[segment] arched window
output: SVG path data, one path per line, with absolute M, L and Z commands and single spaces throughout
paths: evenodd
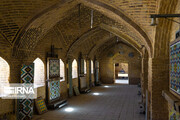
M 93 74 L 93 61 L 91 59 L 91 74 Z
M 36 58 L 33 63 L 34 63 L 34 84 L 38 86 L 36 87 L 44 86 L 45 84 L 44 80 L 45 82 L 45 77 L 44 73 L 45 75 L 44 68 L 44 64 L 41 59 L 37 58 Z
M 0 85 L 5 86 L 9 86 L 9 82 L 10 70 L 9 64 L 1 57 L 0 58 Z M 0 87 L 0 96 L 1 97 L 5 95 L 3 92 L 3 89 L 1 89 L 2 88 L 4 87 Z
M 65 72 L 64 63 L 60 58 L 60 77 L 64 78 L 59 81 L 65 81 Z
M 77 61 L 75 59 L 72 63 L 72 78 L 77 78 Z
M 8 84 L 9 82 L 10 68 L 8 63 L 1 57 L 0 58 L 0 84 Z
M 86 60 L 84 60 L 84 74 L 86 74 Z

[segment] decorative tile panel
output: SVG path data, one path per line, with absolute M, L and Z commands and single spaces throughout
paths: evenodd
M 175 91 L 176 93 L 180 94 L 180 41 L 178 41 L 176 42 L 172 44 L 171 43 L 170 50 L 170 86 L 171 90 Z
M 18 99 L 17 102 L 17 120 L 28 120 L 32 119 L 33 113 L 33 100 L 31 99 Z M 21 81 L 19 82 L 24 83 L 33 83 L 34 79 L 34 64 L 30 64 L 32 65 L 22 65 L 21 70 Z

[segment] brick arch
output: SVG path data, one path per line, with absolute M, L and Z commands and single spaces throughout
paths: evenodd
M 152 57 L 167 57 L 168 59 L 169 55 L 169 44 L 171 37 L 172 26 L 172 22 L 164 18 L 160 19 L 157 20 L 159 20 L 158 24 L 155 29 L 156 29 L 155 39 L 154 46 L 154 56 Z M 161 0 L 161 2 L 159 4 L 159 9 L 158 14 L 174 14 L 176 9 L 177 3 L 178 5 L 178 0 L 166 0 L 168 1 Z
M 115 28 L 111 28 L 113 27 L 103 24 L 100 25 L 101 28 L 106 30 L 117 36 L 122 40 L 126 42 L 136 49 L 137 51 L 141 52 L 141 50 L 140 50 L 142 46 L 142 44 L 137 42 L 138 41 L 134 41 L 133 38 L 132 38 L 128 36 L 122 32 L 119 31 Z
M 3 82 L 4 82 L 9 84 L 10 80 L 10 69 L 11 71 L 10 65 L 7 60 L 0 56 L 0 58 L 2 63 L 0 64 L 2 65 L 1 68 L 0 74 L 1 72 L 0 80 L 1 85 Z M 4 76 L 2 76 L 2 73 L 6 75 Z M 6 71 L 5 72 L 5 70 L 6 70 Z M 6 79 L 6 80 L 5 81 L 5 79 Z
M 6 61 L 7 61 L 8 64 L 11 65 L 11 61 L 9 56 L 8 55 L 3 53 L 3 52 L 0 51 L 0 57 L 1 57 Z
M 152 43 L 149 36 L 146 33 L 141 27 L 128 16 L 123 12 L 122 11 L 122 10 L 118 8 L 117 10 L 116 8 L 109 6 L 109 5 L 99 1 L 99 0 L 82 0 L 80 1 L 86 5 L 93 6 L 92 8 L 94 8 L 94 9 L 99 11 L 111 18 L 118 21 L 122 21 L 126 24 L 128 25 L 133 29 L 135 29 L 136 33 L 134 34 L 139 34 L 143 37 L 143 41 L 142 41 L 144 44 L 147 50 L 148 50 L 149 56 L 152 56 L 153 52 L 152 54 L 153 49 L 152 47 Z M 113 14 L 108 14 L 108 13 L 112 13 Z
M 118 44 L 114 41 L 115 42 L 110 41 L 107 41 L 107 42 L 103 44 L 99 47 L 98 46 L 98 50 L 97 48 L 94 54 L 99 58 L 100 58 L 100 54 L 101 55 L 110 49 L 116 46 Z M 125 45 L 130 47 L 136 51 L 141 55 L 142 55 L 142 51 L 141 48 L 136 48 L 133 46 L 131 46 L 133 45 L 126 42 L 127 41 L 120 40 L 120 44 L 121 43 Z
M 10 69 L 11 63 L 9 59 L 7 59 L 9 58 L 3 55 L 1 53 L 0 56 L 8 65 Z
M 111 60 L 118 58 L 116 57 L 119 57 L 119 53 L 115 53 L 113 57 L 112 56 Z M 127 62 L 128 64 L 128 60 L 121 60 L 121 62 Z
M 90 50 L 88 55 L 91 56 L 95 53 L 96 53 L 98 49 L 103 47 L 104 46 L 105 46 L 108 41 L 111 41 L 116 39 L 116 37 L 111 37 L 113 38 L 106 39 L 104 42 L 104 43 L 98 45 L 91 50 Z M 140 47 L 135 44 L 131 43 L 130 43 L 124 39 L 122 38 L 120 39 L 123 41 L 124 41 L 132 47 L 142 55 L 142 52 Z M 102 51 L 110 47 L 112 47 L 117 43 L 113 43 L 109 44 L 106 48 L 102 49 Z
M 36 60 L 37 58 L 41 60 L 45 66 L 46 64 L 46 63 L 41 55 L 37 54 L 32 57 L 32 59 L 33 57 L 32 62 Z
M 48 30 L 49 30 L 62 19 L 66 16 L 72 13 L 70 10 L 77 6 L 79 4 L 77 1 L 71 0 L 67 0 L 69 1 L 63 1 L 51 6 L 37 14 L 31 19 L 20 29 L 18 33 L 15 37 L 13 41 L 15 41 L 13 45 L 13 51 L 12 55 L 16 57 L 27 56 L 31 53 L 31 49 L 33 49 L 40 39 L 47 34 Z
M 97 27 L 93 28 L 88 31 L 81 36 L 71 44 L 66 54 L 66 56 L 70 55 L 73 51 L 74 52 L 75 49 L 78 48 L 80 43 L 85 42 L 86 38 L 90 37 L 88 36 L 93 36 L 94 34 L 99 32 L 101 30 L 100 27 Z
M 102 41 L 104 41 L 104 42 L 97 45 L 88 51 L 88 54 L 87 54 L 89 57 L 93 57 L 94 54 L 98 48 L 99 48 L 108 41 L 114 40 L 116 38 L 113 34 L 113 36 L 111 36 L 108 38 L 103 39 Z
M 101 28 L 102 29 L 111 33 L 112 35 L 108 37 L 102 37 L 102 39 L 98 40 L 101 42 L 97 42 L 97 44 L 96 45 L 91 47 L 87 53 L 86 53 L 88 56 L 94 52 L 102 45 L 116 35 L 117 36 L 128 43 L 132 45 L 137 51 L 141 52 L 141 44 L 134 41 L 133 38 L 129 37 L 122 32 L 121 31 L 117 31 L 116 29 L 111 27 L 110 25 L 100 24 L 100 26 L 96 27 L 92 29 L 91 29 L 81 36 L 74 42 L 72 44 L 69 48 L 67 52 L 67 56 L 74 53 L 74 51 L 76 51 L 80 46 L 83 42 L 87 42 L 85 43 L 88 44 L 89 40 L 88 38 L 94 35 L 96 35 L 96 33 L 100 32 Z M 95 39 L 91 39 L 93 40 L 89 39 L 92 41 L 96 42 L 97 40 Z M 82 47 L 82 51 L 84 49 L 83 47 L 85 47 L 86 46 L 82 46 Z
M 13 56 L 18 56 L 24 54 L 22 55 L 28 56 L 31 52 L 35 45 L 36 46 L 38 42 L 55 24 L 68 14 L 72 12 L 69 10 L 71 10 L 79 4 L 81 3 L 91 8 L 103 13 L 106 16 L 116 21 L 122 22 L 126 24 L 129 28 L 134 30 L 135 34 L 140 35 L 142 39 L 143 44 L 145 45 L 150 55 L 152 54 L 152 47 L 151 40 L 143 29 L 131 19 L 121 11 L 106 4 L 98 1 L 96 0 L 91 1 L 89 0 L 83 0 L 77 1 L 71 0 L 69 1 L 64 1 L 60 3 L 50 7 L 47 9 L 43 11 L 30 20 L 20 31 L 17 35 L 17 37 L 15 37 L 16 41 L 13 46 Z
M 39 86 L 44 86 L 45 84 L 45 65 L 43 61 L 42 62 L 42 58 L 41 60 L 38 56 L 33 62 L 34 64 L 34 83 L 38 85 Z

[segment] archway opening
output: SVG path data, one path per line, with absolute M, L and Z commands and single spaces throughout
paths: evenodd
M 60 77 L 62 77 L 61 81 L 60 79 L 61 83 L 63 81 L 65 81 L 65 68 L 64 63 L 60 58 Z
M 72 63 L 72 77 L 73 79 L 78 77 L 78 75 L 77 70 L 78 72 L 77 65 L 77 61 L 74 59 Z
M 116 63 L 114 64 L 115 68 L 114 66 L 115 70 L 115 73 L 114 71 L 115 75 L 113 76 L 115 76 L 115 80 L 114 83 L 119 84 L 129 84 L 128 69 L 128 63 Z
M 8 95 L 9 94 L 2 92 L 5 90 L 2 88 L 6 86 L 7 88 L 9 85 L 10 70 L 10 67 L 8 63 L 7 64 L 7 60 L 6 62 L 1 56 L 0 58 L 0 86 L 1 84 L 0 91 L 0 97 L 4 97 Z
M 86 67 L 86 60 L 84 60 L 84 74 L 88 73 L 87 72 Z
M 36 87 L 40 87 L 45 85 L 45 69 L 44 64 L 42 60 L 38 58 L 37 58 L 33 61 L 34 65 L 34 83 Z

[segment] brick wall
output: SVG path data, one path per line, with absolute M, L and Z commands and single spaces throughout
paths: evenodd
M 69 19 L 70 19 L 69 25 L 63 25 L 67 23 L 66 19 L 64 21 L 58 29 L 50 28 L 60 20 L 61 16 L 59 12 L 64 13 L 64 11 L 60 9 L 56 9 L 53 14 L 47 14 L 43 16 L 36 21 L 31 26 L 28 32 L 34 28 L 35 30 L 50 31 L 45 36 L 43 34 L 39 35 L 45 37 L 41 39 L 34 39 L 34 37 L 38 36 L 40 32 L 33 31 L 32 34 L 27 33 L 24 38 L 24 42 L 20 40 L 20 43 L 16 46 L 20 45 L 22 49 L 18 50 L 29 55 L 29 57 L 21 56 L 21 53 L 18 53 L 23 59 L 13 57 L 12 54 L 14 42 L 17 32 L 28 23 L 31 18 L 37 13 L 49 7 L 59 1 L 55 0 L 49 1 L 37 0 L 39 1 L 28 1 L 30 2 L 8 0 L 8 2 L 1 1 L 2 15 L 0 15 L 1 21 L 0 28 L 2 32 L 0 35 L 0 56 L 4 58 L 8 62 L 10 66 L 10 83 L 16 83 L 20 81 L 20 72 L 21 64 L 27 64 L 32 63 L 38 56 L 44 63 L 46 69 L 46 53 L 50 51 L 50 47 L 53 43 L 56 48 L 64 48 L 59 51 L 55 51 L 63 61 L 67 61 L 66 55 L 68 48 L 79 35 L 76 25 L 79 29 L 79 17 L 72 15 L 75 19 L 66 18 Z M 165 20 L 161 22 L 167 27 L 158 27 L 157 31 L 150 27 L 149 26 L 151 19 L 149 18 L 149 14 L 156 13 L 160 7 L 161 13 L 174 13 L 171 9 L 175 8 L 175 5 L 179 6 L 180 2 L 174 2 L 179 0 L 174 0 L 172 5 L 170 1 L 171 0 L 163 1 L 158 8 L 158 0 L 141 0 L 143 1 L 135 0 L 126 0 L 122 1 L 116 0 L 102 0 L 106 3 L 115 8 L 122 9 L 130 18 L 134 18 L 135 23 L 134 28 L 136 28 L 135 25 L 142 26 L 135 30 L 130 27 L 122 22 L 122 24 L 108 19 L 100 14 L 96 14 L 101 17 L 96 18 L 103 18 L 105 23 L 111 26 L 115 26 L 120 31 L 131 37 L 136 42 L 140 45 L 144 44 L 141 39 L 144 36 L 138 34 L 143 32 L 140 32 L 137 30 L 144 30 L 148 37 L 152 38 L 151 42 L 155 44 L 155 54 L 157 58 L 157 56 L 166 54 L 168 56 L 168 42 L 174 40 L 174 35 L 179 26 L 173 23 L 172 32 L 171 29 L 171 24 Z M 170 87 L 167 87 L 169 82 L 168 73 L 167 58 L 149 59 L 149 65 L 147 68 L 147 59 L 145 58 L 143 63 L 145 64 L 144 67 L 145 70 L 142 74 L 145 83 L 146 83 L 148 74 L 148 86 L 150 97 L 150 105 L 151 115 L 153 119 L 163 120 L 167 119 L 167 109 L 166 103 L 161 96 L 162 89 L 167 89 Z M 114 77 L 114 63 L 119 61 L 124 62 L 128 62 L 131 69 L 129 72 L 130 82 L 131 84 L 135 84 L 139 82 L 141 70 L 141 61 L 135 57 L 131 59 L 127 60 L 128 56 L 118 56 L 110 58 L 107 55 L 108 51 L 104 51 L 104 54 L 102 54 L 100 62 L 100 77 L 103 83 L 113 83 Z M 14 100 L 4 100 L 0 99 L 0 115 L 14 110 Z M 67 97 L 67 81 L 63 81 L 65 82 L 61 82 L 61 89 L 62 97 Z M 89 28 L 89 14 L 83 18 L 88 18 L 84 23 L 83 21 L 84 26 L 82 25 L 83 30 L 82 34 L 88 30 L 87 25 Z M 87 62 L 87 82 L 89 85 L 89 80 L 93 81 L 93 77 L 90 74 L 90 68 L 89 70 L 90 63 Z M 38 96 L 43 96 L 45 99 L 45 87 L 40 87 L 42 88 L 38 88 Z M 96 44 L 94 41 L 88 42 L 83 43 L 88 46 L 92 46 Z M 159 36 L 155 37 L 154 36 L 154 32 L 162 32 Z M 73 85 L 78 85 L 78 79 L 73 80 Z M 175 13 L 179 13 L 179 7 L 177 7 Z M 170 40 L 169 39 L 170 34 L 168 34 L 170 30 L 171 32 L 171 36 Z M 37 45 L 33 43 L 40 40 Z M 109 13 L 105 15 L 113 17 Z M 104 15 L 107 12 L 102 10 Z M 40 26 L 37 29 L 33 26 Z M 73 33 L 72 26 L 74 27 L 74 35 Z M 147 86 L 147 84 L 144 83 L 145 89 Z M 78 14 L 78 9 L 76 9 L 76 14 Z M 98 34 L 98 39 L 102 37 Z M 28 49 L 28 47 L 34 48 L 36 49 Z M 41 30 L 41 24 L 44 27 Z M 123 51 L 129 51 L 129 48 Z M 64 30 L 60 30 L 63 26 Z M 45 70 L 45 76 L 47 73 L 45 68 Z M 115 53 L 120 52 L 115 50 Z M 55 20 L 51 18 L 57 18 Z M 109 35 L 109 32 L 105 32 Z M 92 38 L 96 41 L 97 39 Z M 64 32 L 62 37 L 62 32 Z M 154 38 L 156 40 L 154 43 Z M 59 15 L 58 17 L 55 15 Z
M 91 74 L 91 82 L 92 84 L 96 82 L 95 81 L 94 74 Z
M 168 106 L 167 102 L 162 96 L 162 90 L 169 90 L 169 59 L 167 58 L 150 58 L 149 60 L 148 81 L 149 99 L 150 115 L 152 119 L 153 120 L 167 120 L 168 118 Z
M 73 87 L 76 86 L 78 87 L 79 86 L 78 83 L 78 78 L 74 78 L 73 80 L 72 78 Z
M 117 63 L 128 63 L 128 67 L 129 71 L 128 72 L 129 76 L 129 80 L 130 84 L 138 84 L 140 82 L 141 64 L 140 55 L 136 50 L 131 47 L 121 43 L 122 44 L 119 44 L 110 49 L 107 50 L 102 53 L 100 59 L 100 78 L 103 83 L 114 83 L 115 73 L 115 68 L 114 64 Z M 133 53 L 134 55 L 134 57 L 129 57 L 129 53 Z M 122 54 L 119 53 L 121 50 Z
M 60 48 L 64 47 L 60 44 L 58 40 L 60 36 L 56 36 L 56 35 L 54 32 L 50 31 L 38 44 L 28 57 L 23 58 L 25 59 L 20 59 L 12 57 L 12 50 L 10 45 L 6 43 L 6 44 L 1 41 L 3 41 L 0 36 L 0 42 L 4 44 L 0 44 L 0 56 L 4 58 L 8 63 L 10 67 L 10 82 L 16 83 L 20 81 L 20 76 L 21 64 L 28 64 L 33 63 L 34 60 L 38 57 L 42 60 L 45 66 L 45 81 L 47 77 L 46 75 L 47 75 L 46 53 L 49 52 L 50 52 L 50 47 L 53 43 L 54 44 L 56 48 Z M 15 107 L 14 100 L 4 100 L 0 98 L 0 115 L 4 114 L 5 113 L 13 112 Z M 67 86 L 66 81 L 62 81 L 64 82 L 60 82 L 60 86 L 61 98 L 67 98 Z M 37 93 L 39 98 L 40 95 L 41 96 L 44 98 L 46 97 L 45 86 L 41 87 L 39 87 Z M 60 59 L 61 58 L 64 62 L 65 60 L 65 49 L 61 50 L 63 51 L 56 51 L 56 55 L 57 53 Z M 75 83 L 76 85 L 77 83 L 77 79 Z M 66 68 L 66 64 L 65 62 L 65 66 Z M 66 78 L 65 80 L 67 80 Z
M 17 58 L 12 57 L 12 48 L 10 44 L 0 35 L 0 55 L 3 59 L 7 61 L 10 67 L 10 75 L 9 82 L 12 83 L 16 83 L 20 81 L 20 76 L 21 60 L 19 59 L 15 59 Z M 14 112 L 14 102 L 15 104 L 14 100 L 9 100 L 1 99 L 0 97 L 0 116 L 6 113 Z

